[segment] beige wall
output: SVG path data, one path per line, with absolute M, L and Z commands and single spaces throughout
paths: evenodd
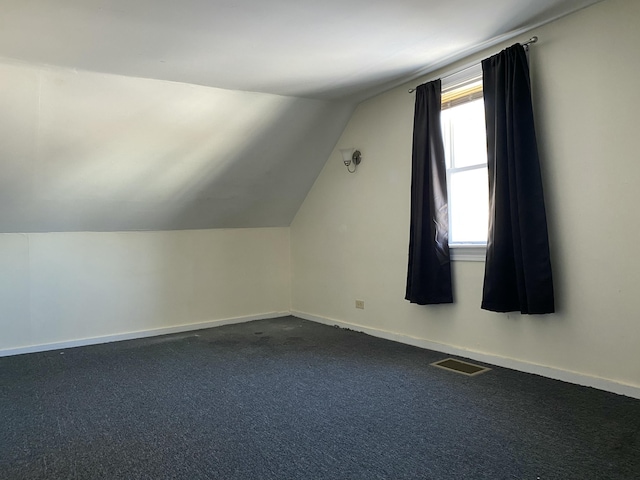
M 208 322 L 243 319 L 288 312 L 290 295 L 289 228 L 264 228 L 260 229 L 199 230 L 163 232 L 0 234 L 0 354 L 15 353 L 31 346 L 65 343 L 98 337 L 105 339 L 114 336 Z
M 237 91 L 30 64 L 0 58 L 0 232 L 121 231 L 269 227 L 288 227 L 353 112 L 352 104 Z M 305 151 L 304 162 L 300 161 L 300 151 Z
M 370 332 L 457 351 L 505 365 L 546 372 L 561 379 L 566 372 L 581 374 L 576 377 L 602 379 L 636 388 L 640 387 L 640 260 L 636 252 L 640 236 L 638 128 L 640 65 L 636 57 L 640 39 L 640 2 L 633 0 L 608 0 L 522 36 L 521 41 L 536 33 L 541 39 L 532 49 L 532 82 L 549 219 L 558 313 L 547 316 L 526 316 L 485 312 L 480 307 L 484 263 L 454 262 L 455 305 L 418 307 L 404 300 L 409 226 L 411 141 L 414 96 L 407 93 L 407 88 L 422 82 L 417 81 L 361 103 L 292 224 L 292 310 L 308 317 L 358 326 Z M 364 158 L 355 175 L 349 175 L 340 160 L 339 148 L 358 147 Z M 503 45 L 445 69 L 449 71 L 491 55 Z M 365 310 L 354 309 L 355 298 L 365 300 Z

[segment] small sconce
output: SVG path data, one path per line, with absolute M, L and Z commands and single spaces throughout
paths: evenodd
M 361 161 L 361 152 L 354 148 L 349 148 L 345 149 L 340 149 L 342 155 L 343 161 L 349 172 L 350 173 L 355 173 L 357 165 L 359 165 Z M 350 165 L 353 163 L 354 167 L 352 171 L 350 168 Z

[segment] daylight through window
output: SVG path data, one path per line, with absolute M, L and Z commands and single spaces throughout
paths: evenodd
M 447 88 L 443 87 L 441 120 L 443 132 L 447 173 L 449 216 L 449 244 L 453 247 L 467 245 L 486 245 L 488 226 L 488 183 L 486 137 L 484 114 L 484 103 L 482 97 L 482 77 L 474 77 Z

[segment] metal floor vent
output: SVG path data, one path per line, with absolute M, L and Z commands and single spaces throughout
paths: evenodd
M 491 370 L 490 368 L 481 366 L 458 360 L 452 358 L 448 358 L 443 360 L 432 363 L 433 366 L 463 374 L 469 376 L 474 376 L 485 372 Z

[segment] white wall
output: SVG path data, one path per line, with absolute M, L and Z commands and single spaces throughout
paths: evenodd
M 227 90 L 155 80 L 79 71 L 0 59 L 0 232 L 101 231 L 158 230 L 289 226 L 354 109 L 351 104 Z
M 150 330 L 171 331 L 172 327 L 209 322 L 249 319 L 288 312 L 290 297 L 289 228 L 263 228 L 261 229 L 195 230 L 160 232 L 0 234 L 0 355 L 35 350 L 26 347 L 50 344 L 57 346 L 73 344 L 77 340 L 99 337 L 106 339 L 127 338 L 127 334 Z
M 39 349 L 136 336 L 135 332 L 160 333 L 185 328 L 286 313 L 290 306 L 289 230 L 288 226 L 345 125 L 354 106 L 332 102 L 226 90 L 164 81 L 88 72 L 0 59 L 0 233 L 0 271 L 0 356 Z M 305 162 L 300 162 L 299 152 L 306 146 Z M 283 227 L 235 229 L 230 227 Z
M 640 41 L 640 2 L 633 0 L 607 0 L 522 36 L 521 42 L 535 33 L 541 40 L 531 49 L 532 80 L 550 229 L 552 256 L 557 294 L 557 313 L 546 317 L 491 313 L 480 309 L 484 263 L 454 262 L 455 305 L 417 306 L 404 301 L 409 229 L 411 141 L 414 96 L 406 92 L 420 80 L 361 103 L 292 224 L 292 311 L 308 318 L 357 326 L 362 330 L 498 363 L 635 395 L 640 394 L 640 259 L 636 249 L 640 237 L 638 129 L 640 66 L 636 52 Z M 339 148 L 358 147 L 364 156 L 356 174 L 349 176 L 340 160 Z M 448 72 L 493 54 L 505 44 L 449 67 Z M 365 310 L 354 309 L 355 298 L 365 300 Z

